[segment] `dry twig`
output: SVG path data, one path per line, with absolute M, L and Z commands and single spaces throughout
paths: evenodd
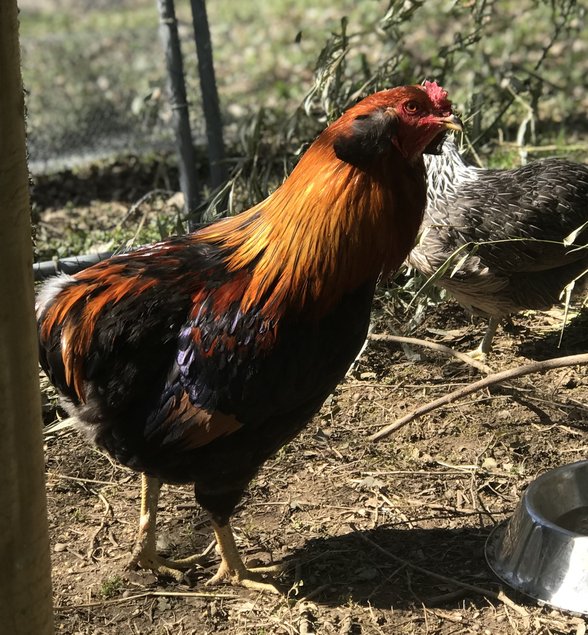
M 368 334 L 368 340 L 389 343 L 410 344 L 429 348 L 446 355 L 452 356 L 486 374 L 493 372 L 491 368 L 473 358 L 469 355 L 456 351 L 451 348 L 441 344 L 417 338 L 398 336 L 383 333 L 381 334 Z
M 119 485 L 118 481 L 109 481 L 92 479 L 76 477 L 71 476 L 51 471 L 47 471 L 47 475 L 48 479 L 54 478 L 63 480 L 67 480 L 79 483 L 86 484 L 111 485 Z
M 496 373 L 445 395 L 416 409 L 367 438 L 371 441 L 376 441 L 384 438 L 420 416 L 475 392 L 494 385 L 529 374 L 568 366 L 588 364 L 588 353 L 555 358 L 528 364 Z
M 206 592 L 175 592 L 149 591 L 123 597 L 82 604 L 67 606 L 59 606 L 54 608 L 55 612 L 65 612 L 83 609 L 99 607 L 115 604 L 127 603 L 138 599 L 154 597 L 187 597 L 213 599 L 220 599 L 233 600 L 240 599 L 240 595 L 222 593 Z
M 94 560 L 94 554 L 96 547 L 96 543 L 99 533 L 107 527 L 108 523 L 108 518 L 113 516 L 112 506 L 102 493 L 92 489 L 89 490 L 99 498 L 105 507 L 105 511 L 100 524 L 96 530 L 92 534 L 86 556 L 88 558 Z

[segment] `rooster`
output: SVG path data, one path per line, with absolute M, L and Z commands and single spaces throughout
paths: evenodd
M 447 290 L 470 312 L 489 318 L 489 325 L 483 340 L 474 354 L 483 358 L 489 353 L 493 337 L 500 320 L 510 314 L 529 309 L 545 309 L 557 303 L 566 286 L 582 277 L 588 271 L 588 166 L 554 158 L 537 161 L 516 169 L 482 169 L 465 165 L 452 139 L 446 139 L 439 156 L 426 156 L 428 182 L 427 205 L 421 237 L 409 257 L 408 262 L 427 277 L 437 275 L 433 282 Z
M 305 426 L 344 375 L 365 340 L 376 280 L 400 266 L 414 243 L 426 204 L 426 180 L 422 152 L 436 148 L 449 129 L 461 129 L 445 90 L 433 81 L 420 86 L 404 86 L 378 92 L 357 103 L 318 136 L 285 182 L 264 201 L 237 216 L 221 220 L 186 236 L 171 238 L 100 263 L 72 277 L 63 274 L 44 285 L 37 302 L 41 365 L 62 397 L 64 406 L 96 443 L 119 462 L 143 474 L 139 534 L 131 563 L 181 579 L 181 571 L 201 561 L 199 555 L 172 562 L 156 553 L 155 522 L 160 483 L 193 483 L 197 502 L 209 513 L 222 563 L 209 584 L 228 582 L 251 588 L 275 591 L 277 586 L 241 561 L 230 526 L 230 518 L 247 486 L 262 464 Z

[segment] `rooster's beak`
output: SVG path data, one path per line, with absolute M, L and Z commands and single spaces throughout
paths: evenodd
M 463 131 L 463 125 L 460 119 L 455 115 L 450 115 L 452 116 L 440 118 L 435 119 L 437 123 L 442 125 L 446 128 L 450 130 L 458 131 L 459 132 Z

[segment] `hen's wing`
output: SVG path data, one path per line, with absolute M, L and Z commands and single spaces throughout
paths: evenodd
M 565 260 L 583 257 L 563 245 L 561 241 L 588 221 L 588 168 L 578 164 L 553 159 L 530 164 L 516 170 L 472 170 L 472 178 L 461 181 L 456 191 L 447 193 L 428 209 L 425 220 L 426 233 L 424 239 L 427 246 L 446 258 L 458 247 L 470 242 L 480 244 L 477 250 L 493 269 L 511 272 L 541 270 L 557 266 Z M 582 244 L 586 243 L 586 232 L 576 240 Z

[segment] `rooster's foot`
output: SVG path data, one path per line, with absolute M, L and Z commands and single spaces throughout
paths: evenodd
M 249 568 L 244 565 L 233 569 L 223 560 L 217 572 L 205 585 L 210 586 L 224 583 L 228 583 L 237 586 L 241 586 L 252 590 L 269 592 L 275 594 L 284 594 L 284 590 L 271 576 L 265 576 L 263 574 L 279 572 L 283 569 L 279 565 Z
M 169 559 L 159 555 L 155 549 L 148 546 L 138 544 L 133 553 L 127 565 L 127 569 L 134 569 L 139 568 L 153 571 L 154 574 L 172 578 L 179 582 L 184 581 L 184 574 L 187 570 L 197 567 L 206 568 L 210 563 L 207 557 L 214 547 L 216 542 L 213 541 L 202 553 L 179 559 Z
M 221 583 L 227 583 L 259 591 L 264 591 L 282 595 L 284 591 L 278 583 L 269 576 L 264 578 L 264 574 L 280 572 L 284 567 L 276 565 L 248 568 L 243 562 L 239 554 L 231 528 L 229 523 L 220 524 L 213 519 L 213 527 L 219 551 L 222 559 L 218 571 L 206 584 L 215 585 Z

